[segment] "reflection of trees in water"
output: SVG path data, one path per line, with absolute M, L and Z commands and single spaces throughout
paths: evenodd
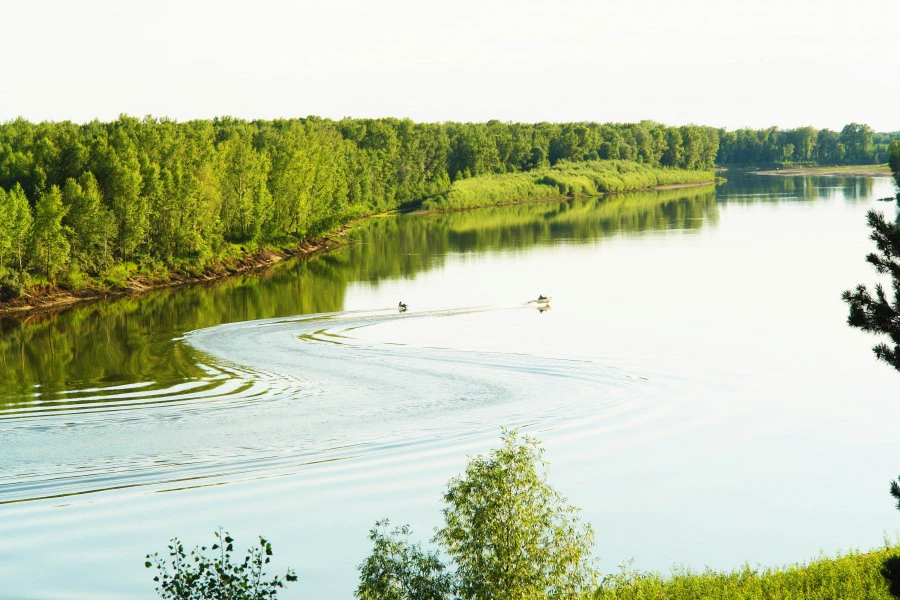
M 705 187 L 629 194 L 561 202 L 542 202 L 439 215 L 400 215 L 365 220 L 358 224 L 348 247 L 307 260 L 288 261 L 265 271 L 224 279 L 204 285 L 152 292 L 137 298 L 126 298 L 73 308 L 57 315 L 34 315 L 23 321 L 12 318 L 0 320 L 0 404 L 16 404 L 33 399 L 34 394 L 138 382 L 154 382 L 159 388 L 206 375 L 197 365 L 206 359 L 186 344 L 172 340 L 183 332 L 229 322 L 342 310 L 348 283 L 359 281 L 379 281 L 410 276 L 442 266 L 448 253 L 517 250 L 569 240 L 593 240 L 610 235 L 658 229 L 698 229 L 705 220 L 717 219 L 714 187 Z
M 44 393 L 136 382 L 153 382 L 160 387 L 206 375 L 196 364 L 204 362 L 203 357 L 188 345 L 172 340 L 184 332 L 228 322 L 265 318 L 308 312 L 338 311 L 343 304 L 344 283 L 327 276 L 327 270 L 311 261 L 286 265 L 266 272 L 233 277 L 205 285 L 152 292 L 137 298 L 126 298 L 74 308 L 57 315 L 35 315 L 25 321 L 9 318 L 0 320 L 0 405 L 29 400 L 34 392 Z
M 747 204 L 765 202 L 812 201 L 822 199 L 840 199 L 854 203 L 871 198 L 874 188 L 875 179 L 871 177 L 811 176 L 756 175 L 751 173 L 736 172 L 727 172 L 728 180 L 726 187 L 722 188 L 727 203 L 740 204 Z
M 361 243 L 338 255 L 362 280 L 375 281 L 409 275 L 441 266 L 449 253 L 478 253 L 509 250 L 523 250 L 531 247 L 557 244 L 564 240 L 589 241 L 612 235 L 664 229 L 698 230 L 705 220 L 715 222 L 718 217 L 714 187 L 703 187 L 621 194 L 597 198 L 532 203 L 431 215 L 409 215 L 368 220 L 354 234 L 354 239 Z

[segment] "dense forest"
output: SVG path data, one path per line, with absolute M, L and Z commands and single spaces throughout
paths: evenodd
M 731 131 L 719 130 L 720 145 L 716 160 L 717 164 L 730 165 L 791 164 L 796 163 L 830 165 L 855 164 L 882 164 L 888 162 L 890 143 L 900 139 L 900 131 L 891 133 L 877 133 L 866 124 L 850 123 L 839 132 L 826 129 L 817 130 L 812 127 L 802 127 L 783 131 L 775 127 L 760 130 L 742 129 Z
M 316 118 L 250 122 L 229 118 L 183 122 L 123 116 L 111 123 L 31 123 L 21 119 L 0 125 L 0 300 L 9 299 L 33 283 L 55 282 L 69 288 L 87 284 L 120 285 L 136 273 L 191 272 L 264 245 L 288 245 L 331 229 L 354 217 L 448 196 L 453 182 L 476 176 L 530 171 L 568 162 L 623 160 L 661 168 L 708 169 L 717 164 L 802 160 L 869 163 L 887 161 L 886 141 L 900 137 L 873 133 L 869 127 L 851 124 L 840 133 L 767 130 L 730 132 L 696 125 L 670 127 L 647 121 L 635 124 L 416 123 L 397 119 L 346 119 L 338 121 Z

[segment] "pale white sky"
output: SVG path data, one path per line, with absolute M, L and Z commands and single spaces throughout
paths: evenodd
M 470 0 L 437 3 L 424 0 L 357 1 L 219 0 L 0 0 L 0 122 L 22 116 L 31 120 L 112 120 L 120 114 L 166 116 L 180 120 L 228 115 L 250 118 L 300 117 L 313 114 L 331 118 L 392 116 L 424 121 L 635 121 L 651 119 L 674 125 L 691 122 L 728 128 L 811 125 L 836 129 L 851 121 L 868 123 L 880 132 L 900 129 L 900 0 L 612 1 L 560 0 L 553 2 Z

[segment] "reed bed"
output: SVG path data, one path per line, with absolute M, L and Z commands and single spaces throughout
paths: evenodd
M 690 170 L 653 167 L 628 161 L 611 160 L 571 163 L 566 162 L 528 172 L 484 175 L 455 181 L 446 195 L 423 202 L 423 208 L 430 210 L 454 210 L 534 200 L 571 197 L 580 197 L 646 189 L 666 185 L 702 183 L 715 181 L 715 172 L 707 170 Z

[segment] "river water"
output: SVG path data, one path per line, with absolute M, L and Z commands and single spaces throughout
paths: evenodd
M 733 174 L 725 185 L 565 202 L 536 203 L 450 214 L 389 216 L 360 221 L 341 250 L 225 281 L 0 324 L 0 598 L 154 598 L 152 577 L 142 560 L 177 535 L 189 546 L 208 542 L 221 524 L 246 548 L 262 533 L 275 546 L 275 570 L 294 567 L 301 579 L 280 598 L 352 598 L 358 564 L 369 551 L 368 532 L 378 518 L 411 523 L 416 538 L 427 541 L 441 520 L 441 495 L 450 477 L 464 470 L 467 456 L 497 446 L 501 427 L 517 426 L 544 442 L 554 484 L 595 528 L 598 565 L 606 573 L 631 558 L 636 568 L 774 566 L 850 549 L 876 547 L 900 525 L 886 486 L 900 470 L 900 444 L 892 427 L 900 413 L 899 374 L 875 361 L 870 349 L 877 339 L 848 328 L 840 291 L 877 278 L 863 258 L 871 249 L 864 212 L 877 205 L 894 217 L 896 206 L 874 200 L 894 192 L 889 178 L 773 177 Z M 551 310 L 539 311 L 530 298 L 552 295 Z

